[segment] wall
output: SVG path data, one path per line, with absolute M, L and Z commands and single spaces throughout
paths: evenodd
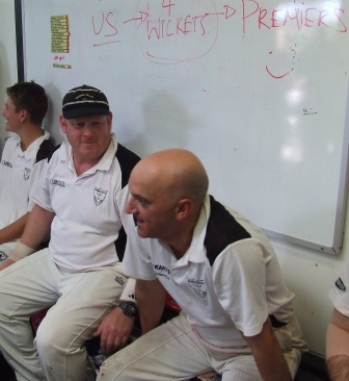
M 5 89 L 17 81 L 17 64 L 16 41 L 16 36 L 14 12 L 14 0 L 0 0 L 0 109 L 3 110 L 3 106 L 6 99 L 6 94 Z M 1 116 L 0 123 L 0 153 L 4 142 L 5 137 L 4 124 L 3 118 Z
M 296 294 L 295 309 L 301 323 L 304 335 L 309 345 L 311 351 L 324 355 L 325 353 L 325 340 L 327 324 L 330 318 L 332 309 L 328 297 L 328 291 L 349 256 L 349 240 L 348 235 L 349 231 L 347 218 L 344 243 L 342 253 L 337 256 L 332 256 L 275 241 L 272 242 L 277 253 L 284 276 L 289 287 Z
M 322 355 L 325 353 L 325 336 L 326 328 L 332 309 L 327 296 L 329 288 L 337 276 L 344 263 L 349 257 L 349 226 L 347 226 L 343 250 L 339 256 L 333 256 L 295 246 L 278 241 L 273 241 L 287 284 L 296 294 L 295 308 L 301 322 L 305 336 L 311 350 Z M 0 102 L 2 106 L 5 98 L 4 93 L 5 87 L 17 81 L 14 11 L 13 0 L 0 0 Z M 2 120 L 0 126 L 4 126 Z

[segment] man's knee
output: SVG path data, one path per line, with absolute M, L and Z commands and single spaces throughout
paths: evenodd
M 62 324 L 57 326 L 50 323 L 50 319 L 44 318 L 41 322 L 36 331 L 35 344 L 40 356 L 44 358 L 53 357 L 60 351 L 65 352 L 69 346 L 72 339 L 70 331 L 64 324 L 64 320 L 62 320 Z
M 130 381 L 136 379 L 132 376 L 130 376 L 132 373 L 132 363 L 134 358 L 135 352 L 132 351 L 128 352 L 128 346 L 122 350 L 116 353 L 104 361 L 102 365 L 98 374 L 97 381 Z

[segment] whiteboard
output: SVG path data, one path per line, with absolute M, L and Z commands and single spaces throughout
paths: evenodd
M 142 156 L 158 150 L 173 147 L 187 148 L 197 154 L 204 164 L 210 177 L 210 191 L 217 199 L 239 211 L 265 230 L 270 236 L 328 253 L 339 253 L 343 242 L 348 163 L 348 75 L 349 63 L 348 6 L 344 0 L 321 1 L 231 0 L 22 0 L 25 71 L 25 79 L 37 81 L 45 86 L 52 101 L 46 123 L 57 141 L 63 140 L 59 130 L 58 119 L 62 97 L 71 88 L 85 83 L 102 89 L 108 97 L 114 116 L 113 128 L 121 142 Z

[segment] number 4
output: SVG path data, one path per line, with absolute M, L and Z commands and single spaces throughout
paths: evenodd
M 171 10 L 172 6 L 176 6 L 175 5 L 172 1 L 173 0 L 163 0 L 162 3 L 162 7 L 164 8 L 168 8 L 168 15 L 170 18 L 171 14 Z

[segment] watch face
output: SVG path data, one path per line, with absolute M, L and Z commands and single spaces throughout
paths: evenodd
M 134 312 L 134 310 L 133 306 L 129 305 L 127 305 L 125 310 L 130 313 Z
M 130 302 L 121 302 L 120 301 L 119 306 L 123 311 L 126 316 L 133 317 L 135 316 L 137 312 L 137 308 L 135 304 Z

